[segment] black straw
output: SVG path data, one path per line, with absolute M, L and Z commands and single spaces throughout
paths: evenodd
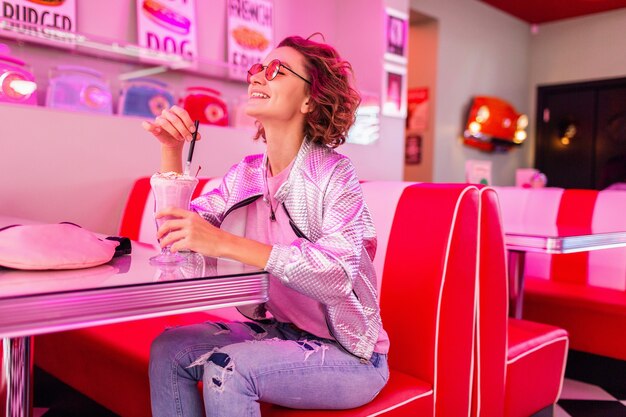
M 199 120 L 195 120 L 194 124 L 195 128 L 195 130 L 192 134 L 192 139 L 190 143 L 189 149 L 188 151 L 187 164 L 190 165 L 192 160 L 195 144 L 199 126 Z

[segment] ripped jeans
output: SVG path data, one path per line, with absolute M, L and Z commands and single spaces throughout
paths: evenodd
M 259 401 L 299 409 L 345 409 L 360 406 L 372 400 L 386 383 L 389 375 L 386 355 L 374 353 L 370 361 L 364 362 L 341 349 L 334 341 L 322 339 L 284 323 L 273 321 L 268 324 L 234 322 L 230 323 L 210 322 L 168 329 L 155 339 L 151 348 L 149 371 L 152 409 L 153 416 L 202 416 L 203 407 L 207 417 L 261 417 Z M 203 381 L 203 398 L 198 394 L 197 381 Z

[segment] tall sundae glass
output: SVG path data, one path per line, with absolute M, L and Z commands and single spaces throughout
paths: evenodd
M 154 197 L 155 204 L 154 209 L 155 213 L 166 208 L 178 208 L 189 209 L 189 207 L 192 195 L 198 183 L 198 178 L 185 174 L 181 174 L 174 172 L 169 172 L 165 173 L 155 173 L 150 180 L 151 187 Z M 159 255 L 150 258 L 150 264 L 157 265 L 177 264 L 185 261 L 185 256 L 178 253 L 174 253 L 170 252 L 170 246 L 165 246 Z M 156 224 L 157 230 L 163 223 L 172 218 L 169 216 L 165 216 L 160 218 L 156 219 Z

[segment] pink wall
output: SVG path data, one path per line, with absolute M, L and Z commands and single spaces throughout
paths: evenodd
M 428 88 L 428 106 L 427 125 L 423 132 L 409 132 L 413 133 L 420 133 L 422 137 L 421 158 L 421 164 L 404 165 L 404 179 L 410 181 L 431 182 L 433 177 L 434 144 L 434 132 L 435 120 L 434 113 L 437 93 L 436 88 L 437 67 L 438 23 L 435 19 L 421 22 L 410 27 L 409 42 L 409 53 L 412 58 L 408 63 L 408 88 Z
M 158 147 L 142 129 L 139 118 L 115 116 L 102 116 L 31 107 L 0 104 L 0 208 L 0 214 L 25 217 L 47 222 L 72 221 L 92 230 L 109 234 L 116 234 L 124 202 L 135 178 L 153 173 L 158 165 Z M 284 0 L 275 0 L 275 38 L 279 40 L 290 34 L 307 36 L 316 31 L 324 32 L 327 42 L 335 45 L 346 58 L 352 61 L 360 90 L 380 92 L 382 78 L 382 20 L 383 0 L 319 0 L 315 2 Z M 403 120 L 382 118 L 382 138 L 372 146 L 346 145 L 339 149 L 353 158 L 361 179 L 402 179 Z M 223 128 L 202 126 L 201 130 L 204 140 L 197 145 L 194 160 L 203 166 L 202 175 L 219 176 L 246 154 L 263 152 L 263 147 L 251 141 L 251 130 L 241 128 Z M 135 14 L 133 4 L 125 0 L 110 0 L 106 2 L 80 2 L 78 30 L 93 35 L 130 42 L 135 42 Z M 108 75 L 115 95 L 119 89 L 117 75 L 143 66 L 70 54 L 56 49 L 25 45 L 19 47 L 9 40 L 15 55 L 33 64 L 37 79 L 46 81 L 49 66 L 60 64 L 90 65 Z M 225 0 L 197 1 L 197 13 L 201 20 L 199 27 L 199 55 L 202 60 L 224 60 Z M 246 84 L 206 78 L 191 73 L 171 72 L 159 76 L 182 91 L 186 86 L 201 84 L 220 88 L 231 102 L 246 91 Z M 407 8 L 408 0 L 385 0 L 403 4 Z M 44 103 L 44 89 L 40 93 L 40 104 Z
M 140 118 L 130 117 L 94 115 L 31 107 L 0 104 L 0 214 L 33 219 L 48 222 L 71 221 L 98 232 L 113 234 L 117 231 L 124 202 L 134 180 L 141 176 L 151 175 L 159 166 L 159 148 L 150 135 L 142 131 Z M 262 145 L 251 140 L 252 130 L 201 126 L 202 140 L 195 147 L 194 162 L 202 166 L 202 176 L 221 176 L 232 164 L 248 154 L 262 152 Z
M 488 154 L 463 145 L 460 139 L 462 132 L 462 118 L 471 97 L 477 95 L 493 95 L 509 101 L 520 112 L 528 112 L 530 30 L 528 24 L 479 1 L 457 0 L 410 0 L 411 9 L 437 19 L 439 23 L 437 61 L 437 94 L 435 106 L 435 140 L 433 178 L 434 182 L 460 182 L 465 180 L 465 161 L 469 159 L 488 160 L 492 162 L 492 182 L 497 185 L 514 185 L 515 169 L 524 166 L 526 153 L 530 151 L 529 145 L 525 145 L 506 154 Z M 409 58 L 420 61 L 417 52 Z

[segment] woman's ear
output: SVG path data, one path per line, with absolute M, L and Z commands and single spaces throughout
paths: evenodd
M 301 112 L 304 114 L 310 113 L 313 110 L 314 104 L 310 98 L 311 97 L 306 97 L 306 98 L 301 107 Z

